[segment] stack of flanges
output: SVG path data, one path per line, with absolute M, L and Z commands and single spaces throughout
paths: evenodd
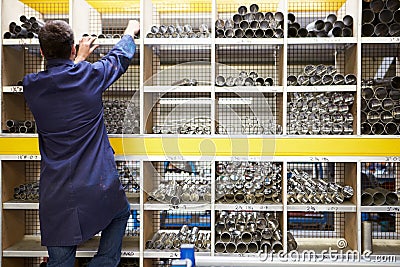
M 183 26 L 179 25 L 173 25 L 165 26 L 167 25 L 155 26 L 157 25 L 152 26 L 150 31 L 147 35 L 147 38 L 206 38 L 210 37 L 210 35 L 209 28 L 207 24 L 201 24 L 198 29 L 199 30 L 194 30 L 191 25 L 187 24 Z
M 278 216 L 267 212 L 234 212 L 222 211 L 216 215 L 216 222 L 215 226 L 216 234 L 215 252 L 220 253 L 257 253 L 260 251 L 267 253 L 271 252 L 276 253 L 283 250 L 282 231 Z M 297 249 L 297 244 L 292 234 L 288 233 L 288 251 Z
M 282 167 L 281 163 L 269 162 L 218 162 L 216 166 L 216 200 L 222 203 L 246 203 L 250 204 L 259 203 L 263 203 L 266 201 L 271 201 L 275 203 L 281 203 L 281 195 Z
M 140 189 L 139 184 L 138 170 L 134 170 L 130 167 L 124 166 L 119 172 L 119 178 L 123 187 L 125 192 L 130 193 L 138 193 Z
M 167 202 L 173 205 L 178 205 L 182 203 L 199 203 L 205 202 L 210 203 L 211 199 L 211 187 L 210 180 L 193 175 L 193 176 L 181 181 L 172 180 L 166 183 L 161 183 L 153 190 L 149 194 L 148 200 L 154 200 L 162 202 Z
M 384 37 L 391 36 L 396 37 L 400 36 L 400 1 L 396 0 L 363 0 L 362 5 L 362 36 L 367 37 Z
M 353 20 L 352 16 L 348 15 L 344 16 L 342 21 L 338 20 L 337 16 L 334 14 L 329 14 L 324 18 L 316 20 L 310 23 L 305 27 L 296 22 L 296 16 L 292 13 L 288 13 L 288 37 L 353 37 Z
M 147 249 L 168 250 L 179 249 L 182 244 L 194 244 L 197 251 L 198 250 L 209 251 L 211 247 L 211 233 L 207 232 L 200 232 L 199 227 L 192 227 L 192 230 L 188 225 L 183 225 L 179 231 L 166 231 L 160 230 L 156 232 L 153 236 L 151 240 L 147 240 L 145 244 L 145 248 Z
M 200 135 L 211 135 L 211 120 L 208 118 L 198 117 L 193 119 L 174 121 L 169 124 L 159 124 L 155 125 L 152 129 L 154 134 L 186 134 L 195 135 L 193 134 Z
M 257 72 L 253 71 L 252 71 L 248 73 L 245 71 L 241 71 L 236 77 L 232 75 L 226 76 L 220 75 L 216 77 L 216 86 L 222 87 L 225 86 L 229 87 L 238 86 L 273 86 L 274 82 L 272 78 L 270 77 L 264 78 L 259 76 Z
M 238 8 L 238 13 L 234 15 L 231 19 L 224 20 L 222 19 L 218 19 L 215 24 L 216 32 L 216 38 L 283 38 L 283 25 L 284 17 L 282 12 L 274 12 L 276 13 L 268 12 L 264 13 L 259 11 L 259 6 L 256 4 L 252 4 L 249 9 L 250 13 L 245 5 Z
M 288 102 L 288 130 L 289 134 L 298 134 L 303 135 L 307 134 L 314 135 L 321 134 L 348 135 L 353 134 L 353 125 L 354 117 L 350 111 L 354 102 L 354 98 L 353 93 L 345 92 L 326 92 L 322 93 L 290 93 L 290 102 Z
M 34 121 L 28 120 L 24 121 L 12 120 L 7 120 L 6 122 L 6 126 L 8 130 L 9 133 L 35 133 L 36 131 L 36 125 Z
M 104 100 L 103 102 L 105 123 L 108 134 L 139 134 L 140 128 L 140 119 L 139 108 L 133 105 L 134 104 L 127 100 L 120 100 L 117 99 L 113 100 Z
M 44 22 L 39 20 L 35 17 L 31 17 L 28 19 L 25 15 L 21 15 L 20 18 L 21 25 L 17 25 L 17 23 L 12 21 L 9 25 L 9 31 L 5 32 L 3 36 L 5 40 L 6 39 L 25 38 L 38 38 L 38 35 L 40 28 L 44 26 Z
M 343 203 L 346 199 L 350 199 L 354 194 L 354 190 L 351 186 L 347 185 L 343 186 L 337 183 L 333 182 L 328 182 L 323 179 L 316 179 L 309 175 L 307 172 L 299 170 L 293 169 L 295 170 L 288 170 L 288 191 L 287 195 L 288 203 L 293 204 L 297 203 L 304 204 L 308 203 L 313 204 L 339 204 Z
M 363 82 L 361 105 L 361 134 L 384 135 L 395 135 L 400 133 L 400 76 L 395 76 L 391 78 L 367 80 Z
M 225 124 L 221 122 L 217 126 L 217 134 L 230 135 L 244 134 L 249 135 L 278 135 L 282 134 L 283 128 L 282 130 L 282 125 L 273 122 L 272 120 L 268 121 L 260 122 L 256 116 L 251 117 L 247 116 L 240 120 L 242 125 Z
M 375 188 L 367 188 L 362 192 L 361 199 L 361 205 L 364 206 L 371 206 L 375 205 L 376 206 L 389 205 L 391 206 L 400 204 L 399 203 L 399 201 L 400 191 L 394 192 L 381 187 L 377 187 Z
M 35 201 L 39 200 L 39 182 L 31 182 L 33 183 L 28 183 L 19 185 L 19 186 L 14 188 L 14 199 L 18 200 L 22 200 Z
M 355 74 L 349 74 L 345 75 L 337 72 L 336 66 L 329 66 L 322 64 L 319 65 L 308 65 L 304 68 L 302 73 L 297 76 L 293 75 L 289 75 L 287 79 L 288 86 L 316 86 L 321 85 L 325 86 L 330 85 L 357 85 L 357 78 Z

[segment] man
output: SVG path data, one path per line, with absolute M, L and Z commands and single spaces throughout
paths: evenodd
M 136 21 L 130 21 L 123 37 L 102 59 L 92 64 L 84 60 L 98 47 L 93 44 L 95 38 L 87 37 L 80 39 L 78 52 L 74 45 L 74 38 L 72 29 L 65 21 L 48 21 L 39 32 L 40 51 L 47 61 L 47 70 L 25 76 L 23 82 L 25 99 L 35 118 L 39 139 L 39 146 L 41 155 L 40 204 L 39 213 L 41 229 L 41 244 L 47 246 L 49 257 L 48 267 L 65 267 L 74 266 L 77 245 L 91 238 L 100 231 L 102 232 L 98 251 L 88 266 L 117 266 L 120 259 L 122 240 L 130 213 L 129 205 L 119 180 L 112 149 L 108 139 L 103 119 L 102 93 L 126 71 L 134 55 L 136 47 L 132 36 L 138 33 L 140 24 Z

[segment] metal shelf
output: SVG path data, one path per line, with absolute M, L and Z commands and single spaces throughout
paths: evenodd
M 144 203 L 144 210 L 169 210 L 190 211 L 199 211 L 210 210 L 211 208 L 211 204 L 209 203 L 203 203 L 199 202 L 195 203 L 182 203 L 176 206 L 171 204 L 156 202 L 158 201 L 148 201 Z
M 212 40 L 211 38 L 144 38 L 144 44 L 147 45 L 193 45 L 200 44 L 205 45 L 210 44 L 211 46 Z
M 215 210 L 221 210 L 250 211 L 283 211 L 283 204 L 270 203 L 260 204 L 242 204 L 244 203 L 236 204 L 227 204 L 217 203 L 219 204 L 215 204 Z
M 319 212 L 323 211 L 336 212 L 356 212 L 356 204 L 351 203 L 350 201 L 347 201 L 341 204 L 328 205 L 318 204 L 291 204 L 287 206 L 287 210 L 290 211 L 300 211 Z
M 398 206 L 361 206 L 360 210 L 362 211 L 360 212 L 391 212 L 400 213 L 400 205 Z
M 155 93 L 184 92 L 194 92 L 192 91 L 201 92 L 212 92 L 212 86 L 144 86 L 144 92 L 151 93 Z
M 309 37 L 305 38 L 288 38 L 287 41 L 288 44 L 348 44 L 352 43 L 356 44 L 357 42 L 357 38 L 355 37 Z
M 163 250 L 150 250 L 148 249 L 144 251 L 144 258 L 180 258 L 180 251 L 178 250 L 171 250 L 167 251 Z M 195 256 L 211 256 L 211 252 L 195 252 Z
M 216 44 L 225 45 L 238 45 L 242 44 L 249 45 L 283 45 L 284 43 L 284 39 L 282 38 L 216 38 L 215 41 Z
M 322 86 L 288 86 L 287 88 L 287 92 L 336 92 L 340 91 L 355 92 L 357 91 L 357 86 L 355 85 L 330 85 L 326 86 L 320 85 Z
M 281 86 L 235 86 L 233 87 L 215 87 L 215 92 L 222 93 L 229 93 L 233 92 L 244 93 L 250 92 L 253 93 L 283 93 L 285 87 Z
M 396 43 L 400 43 L 400 37 L 362 37 L 361 39 L 361 43 L 372 44 L 387 44 Z
M 39 39 L 37 38 L 33 38 L 31 39 L 3 39 L 3 46 L 9 46 L 26 45 L 40 45 L 39 43 Z
M 4 250 L 3 251 L 3 257 L 47 257 L 48 255 L 46 247 L 41 246 L 40 236 L 24 236 L 24 238 L 20 241 Z M 140 254 L 139 251 L 139 239 L 135 237 L 127 237 L 123 239 L 122 250 L 122 258 L 123 256 L 138 258 Z M 97 250 L 100 237 L 94 237 L 88 241 L 78 247 L 76 255 L 78 257 L 93 257 Z

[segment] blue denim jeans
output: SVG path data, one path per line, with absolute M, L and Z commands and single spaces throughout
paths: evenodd
M 88 267 L 108 267 L 117 266 L 120 260 L 122 243 L 122 239 L 124 235 L 126 226 L 130 215 L 130 208 L 128 204 L 128 208 L 124 210 L 116 216 L 106 228 L 102 231 L 98 250 L 96 254 L 90 262 Z M 47 267 L 74 267 L 77 246 L 49 246 L 47 248 L 49 256 L 49 262 L 47 263 Z

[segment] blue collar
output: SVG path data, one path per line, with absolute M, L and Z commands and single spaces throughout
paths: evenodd
M 65 65 L 70 65 L 70 66 L 74 65 L 73 61 L 72 61 L 69 59 L 51 59 L 47 61 L 47 68 L 58 66 Z

